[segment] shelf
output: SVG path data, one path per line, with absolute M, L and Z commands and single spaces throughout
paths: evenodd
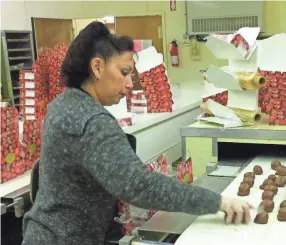
M 23 38 L 21 39 L 7 39 L 8 44 L 9 43 L 11 43 L 14 42 L 12 43 L 19 42 L 17 43 L 22 42 L 28 42 L 31 40 L 28 38 Z
M 16 60 L 23 60 L 32 59 L 32 57 L 30 56 L 18 56 L 16 57 L 9 57 L 9 60 L 13 61 Z
M 9 52 L 20 52 L 31 51 L 31 48 L 11 48 L 13 49 L 8 49 Z
M 1 32 L 2 36 L 2 48 L 3 50 L 2 54 L 2 58 L 6 61 L 2 64 L 5 64 L 3 71 L 5 70 L 5 79 L 6 83 L 3 87 L 5 91 L 3 93 L 6 97 L 11 99 L 11 106 L 19 106 L 20 89 L 19 78 L 19 70 L 31 70 L 34 59 L 34 49 L 32 35 L 31 31 L 12 31 L 6 30 Z
M 10 71 L 14 71 L 25 70 L 29 70 L 33 67 L 31 66 L 10 66 Z

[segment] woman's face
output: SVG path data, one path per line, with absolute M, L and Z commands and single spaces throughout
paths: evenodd
M 122 98 L 126 96 L 129 91 L 133 88 L 132 74 L 134 67 L 133 52 L 126 52 L 120 55 L 112 57 L 108 62 L 104 62 L 104 60 L 96 58 L 91 62 L 91 67 L 95 76 L 97 79 L 94 84 L 94 88 L 97 96 L 99 100 L 102 105 L 109 105 L 118 104 Z

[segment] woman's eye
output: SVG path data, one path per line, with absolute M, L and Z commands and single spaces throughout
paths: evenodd
M 128 74 L 129 73 L 125 71 L 121 71 L 121 72 L 123 76 L 127 76 Z

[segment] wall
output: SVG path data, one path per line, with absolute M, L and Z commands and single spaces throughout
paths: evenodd
M 84 2 L 80 1 L 71 1 L 67 2 L 55 1 L 16 1 L 9 1 L 1 1 L 1 18 L 2 24 L 1 29 L 13 29 L 24 30 L 31 29 L 31 17 L 64 18 L 89 18 L 102 17 L 107 15 L 120 16 L 145 15 L 151 15 L 155 13 L 159 13 L 163 14 L 163 19 L 165 23 L 165 39 L 167 43 L 175 38 L 179 41 L 180 61 L 180 68 L 173 68 L 168 65 L 168 73 L 172 82 L 189 81 L 198 81 L 201 77 L 199 70 L 205 68 L 211 63 L 217 65 L 223 65 L 226 61 L 220 61 L 213 57 L 211 53 L 204 47 L 204 44 L 199 43 L 198 46 L 201 58 L 199 61 L 192 61 L 190 54 L 191 51 L 190 46 L 183 46 L 181 42 L 183 34 L 185 33 L 185 4 L 182 0 L 177 2 L 177 11 L 169 11 L 169 1 L 129 1 L 125 2 L 89 1 Z M 286 2 L 280 1 L 266 1 L 265 6 L 264 23 L 265 27 L 264 31 L 268 34 L 272 34 L 280 32 L 286 32 L 286 17 L 285 13 L 286 6 Z

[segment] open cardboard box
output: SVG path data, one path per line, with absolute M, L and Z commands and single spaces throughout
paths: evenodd
M 212 35 L 207 37 L 206 47 L 208 47 L 215 57 L 220 59 L 247 60 L 251 57 L 255 50 L 257 46 L 256 41 L 258 35 L 260 31 L 260 28 L 253 28 L 246 27 L 239 29 L 236 33 L 228 35 Z M 238 42 L 234 43 L 234 39 L 239 36 L 241 40 L 237 43 Z M 248 45 L 246 48 L 244 44 Z
M 243 64 L 247 64 L 247 60 L 243 62 L 233 62 L 233 67 L 219 68 L 211 65 L 206 74 L 209 79 L 213 82 L 215 86 L 228 89 L 228 102 L 226 107 L 213 101 L 208 102 L 209 109 L 213 110 L 215 117 L 198 118 L 202 120 L 222 125 L 225 127 L 233 127 L 242 126 L 246 125 L 233 117 L 232 110 L 227 107 L 231 107 L 253 111 L 258 108 L 258 90 L 242 90 L 235 81 L 231 72 L 236 70 L 235 64 L 238 64 L 238 70 L 243 72 Z M 262 71 L 281 73 L 286 72 L 286 33 L 282 33 L 273 36 L 258 43 L 257 53 L 255 59 L 256 65 L 252 64 L 252 67 L 257 67 Z M 285 88 L 278 88 L 286 90 L 286 85 Z M 284 115 L 285 119 L 286 115 Z

